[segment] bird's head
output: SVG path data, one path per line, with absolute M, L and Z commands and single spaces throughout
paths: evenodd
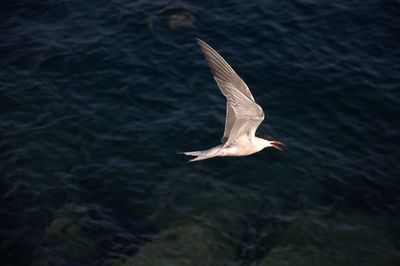
M 285 144 L 277 140 L 276 140 L 272 137 L 268 135 L 263 135 L 261 136 L 257 136 L 265 140 L 265 147 L 272 147 L 282 152 L 283 152 L 283 149 L 278 145 L 282 145 L 285 146 Z

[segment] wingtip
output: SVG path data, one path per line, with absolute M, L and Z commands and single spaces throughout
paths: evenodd
M 195 37 L 195 39 L 198 45 L 201 47 L 207 44 L 203 41 L 203 40 L 198 37 Z

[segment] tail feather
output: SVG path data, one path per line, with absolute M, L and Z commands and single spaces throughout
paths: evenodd
M 203 152 L 199 151 L 191 151 L 187 152 L 182 152 L 178 154 L 182 154 L 190 156 L 198 156 Z
M 203 157 L 199 156 L 195 158 L 188 161 L 189 162 L 193 162 L 203 160 L 208 159 L 212 157 L 215 157 L 213 156 L 207 156 Z
M 219 156 L 220 146 L 218 146 L 211 149 L 202 151 L 197 151 L 181 152 L 180 154 L 196 157 L 188 161 L 189 162 L 191 162 L 203 160 L 218 156 Z

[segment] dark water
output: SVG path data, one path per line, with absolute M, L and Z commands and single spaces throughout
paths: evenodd
M 267 266 L 294 265 L 400 265 L 400 122 L 400 2 L 395 0 L 339 1 L 306 0 L 298 1 L 151 1 L 5 0 L 0 3 L 1 22 L 0 27 L 0 265 L 217 265 Z M 266 121 L 259 130 L 287 143 L 284 153 L 268 150 L 244 158 L 219 158 L 192 164 L 184 164 L 186 159 L 175 154 L 180 151 L 204 149 L 217 145 L 223 131 L 225 100 L 221 95 L 194 40 L 195 35 L 203 38 L 225 57 L 249 85 L 258 103 L 265 108 Z

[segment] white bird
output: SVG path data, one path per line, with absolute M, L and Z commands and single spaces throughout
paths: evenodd
M 248 87 L 245 83 L 235 72 L 225 60 L 212 48 L 206 43 L 198 38 L 196 39 L 210 68 L 216 82 L 223 95 L 226 97 L 227 101 L 225 128 L 222 140 L 222 144 L 207 150 L 199 151 L 183 152 L 183 154 L 196 157 L 189 162 L 202 160 L 220 156 L 246 156 L 258 152 L 267 147 L 272 147 L 278 150 L 283 151 L 278 145 L 284 145 L 280 141 L 257 137 L 255 134 L 256 130 L 264 119 L 264 113 L 261 107 L 255 101 Z

